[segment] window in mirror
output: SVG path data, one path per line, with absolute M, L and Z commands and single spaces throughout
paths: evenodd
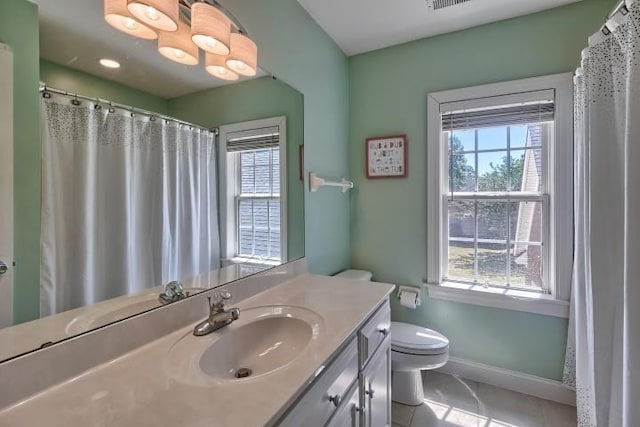
M 286 140 L 285 117 L 222 126 L 220 130 L 221 168 L 223 191 L 223 211 L 222 226 L 224 257 L 227 262 L 247 262 L 259 264 L 278 264 L 286 259 L 286 193 L 284 182 L 281 178 L 284 174 Z

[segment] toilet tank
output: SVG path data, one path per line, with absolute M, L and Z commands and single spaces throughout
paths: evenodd
M 372 273 L 368 271 L 360 270 L 353 270 L 349 269 L 341 272 L 333 276 L 345 279 L 356 280 L 367 281 L 371 281 L 372 277 Z

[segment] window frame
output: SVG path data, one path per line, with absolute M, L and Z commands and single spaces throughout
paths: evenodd
M 218 150 L 220 186 L 220 226 L 221 244 L 223 264 L 241 262 L 270 265 L 277 265 L 284 262 L 288 259 L 287 228 L 287 197 L 286 150 L 287 144 L 286 119 L 285 115 L 269 118 L 223 125 L 219 127 L 219 139 Z M 238 201 L 240 197 L 239 168 L 239 155 L 232 159 L 235 153 L 227 153 L 227 144 L 230 134 L 255 130 L 277 126 L 279 134 L 280 190 L 279 194 L 280 204 L 280 247 L 281 251 L 280 262 L 270 259 L 261 261 L 257 258 L 242 258 L 237 256 L 238 252 Z M 273 198 L 272 195 L 265 198 Z
M 427 102 L 427 246 L 427 286 L 431 297 L 448 300 L 563 317 L 568 317 L 568 301 L 570 296 L 573 247 L 573 88 L 571 73 L 558 74 L 430 93 Z M 503 288 L 487 289 L 483 286 L 446 282 L 443 278 L 448 238 L 448 230 L 445 197 L 447 197 L 448 150 L 442 141 L 441 105 L 446 104 L 449 110 L 503 105 L 515 102 L 527 102 L 536 92 L 551 91 L 555 94 L 554 147 L 543 147 L 547 188 L 541 191 L 549 196 L 546 233 L 547 237 L 546 254 L 544 259 L 545 273 L 549 294 Z

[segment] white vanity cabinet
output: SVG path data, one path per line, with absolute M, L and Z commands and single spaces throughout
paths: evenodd
M 282 427 L 319 426 L 324 426 L 334 414 L 346 404 L 345 399 L 354 384 L 357 384 L 358 374 L 358 352 L 355 338 L 351 338 L 350 342 L 332 362 L 325 368 L 312 385 L 295 405 L 290 410 L 284 420 L 277 424 Z
M 341 427 L 385 427 L 391 425 L 391 399 L 390 392 L 391 384 L 390 339 L 388 335 L 390 328 L 390 307 L 387 299 L 349 341 L 343 349 L 330 363 L 280 422 L 275 425 L 286 427 L 314 426 Z
M 360 374 L 360 379 L 362 418 L 361 427 L 382 427 L 391 425 L 391 396 L 390 392 L 391 384 L 391 359 L 390 338 L 386 338 L 381 344 L 364 369 Z

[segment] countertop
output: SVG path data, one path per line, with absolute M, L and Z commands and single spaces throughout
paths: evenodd
M 42 344 L 56 342 L 86 332 L 117 320 L 104 315 L 109 313 L 115 308 L 126 306 L 130 306 L 129 311 L 123 310 L 121 318 L 163 305 L 158 300 L 159 294 L 164 291 L 164 286 L 157 286 L 129 295 L 125 295 L 52 315 L 18 325 L 0 329 L 0 361 L 40 348 Z M 243 276 L 240 269 L 247 264 L 233 264 L 201 275 L 179 279 L 187 291 L 193 293 L 202 291 L 237 280 Z M 251 267 L 258 268 L 254 263 Z
M 393 289 L 393 285 L 311 275 L 302 275 L 242 301 L 237 306 L 241 311 L 253 307 L 272 305 L 288 305 L 312 310 L 320 316 L 318 332 L 297 358 L 284 368 L 258 378 L 213 385 L 192 385 L 180 379 L 180 375 L 168 361 L 171 348 L 182 338 L 190 335 L 193 325 L 174 332 L 108 363 L 96 367 L 78 376 L 0 411 L 0 426 L 180 426 L 260 426 L 275 422 L 282 412 L 314 378 L 321 368 L 387 297 Z

